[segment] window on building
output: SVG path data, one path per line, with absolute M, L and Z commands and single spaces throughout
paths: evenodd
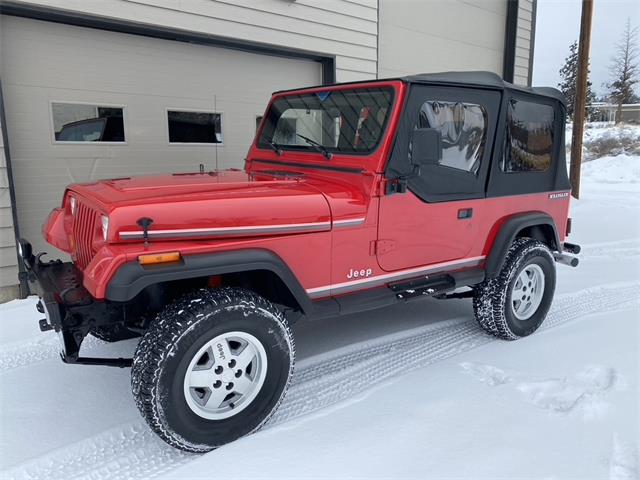
M 221 117 L 221 113 L 168 110 L 169 143 L 198 143 L 209 144 L 222 143 Z
M 60 142 L 125 142 L 125 136 L 123 114 L 123 107 L 104 106 L 89 104 L 63 103 L 51 103 L 55 141 Z
M 421 106 L 417 128 L 432 128 L 438 130 L 442 136 L 443 155 L 439 163 L 441 165 L 462 170 L 476 174 L 479 168 L 485 147 L 487 124 L 487 115 L 485 109 L 481 106 L 476 104 L 436 100 L 428 100 Z
M 551 165 L 554 141 L 553 135 L 554 125 L 554 109 L 550 105 L 524 101 L 512 98 L 509 103 L 508 109 L 506 147 L 501 163 L 501 167 L 504 172 L 537 172 L 546 171 Z

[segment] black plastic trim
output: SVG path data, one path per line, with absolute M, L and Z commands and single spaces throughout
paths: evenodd
M 507 251 L 519 232 L 528 227 L 547 225 L 551 227 L 554 233 L 554 245 L 549 246 L 554 250 L 558 250 L 560 245 L 557 229 L 554 220 L 548 214 L 542 213 L 529 213 L 515 216 L 511 218 L 504 223 L 496 237 L 490 253 L 487 259 L 485 269 L 487 278 L 495 278 L 501 270 Z
M 127 263 L 119 268 L 107 287 L 106 298 L 112 301 L 125 302 L 131 300 L 146 287 L 163 282 L 231 273 L 259 270 L 271 271 L 281 279 L 295 298 L 304 313 L 310 312 L 313 307 L 309 297 L 292 272 L 277 255 L 267 250 L 252 249 L 201 255 L 187 255 L 178 263 L 145 267 L 141 265 L 136 261 Z

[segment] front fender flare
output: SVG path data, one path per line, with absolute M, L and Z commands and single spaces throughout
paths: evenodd
M 142 266 L 136 261 L 129 262 L 121 266 L 109 282 L 106 292 L 106 300 L 121 302 L 130 301 L 146 287 L 163 282 L 254 270 L 268 270 L 277 275 L 284 283 L 290 291 L 300 306 L 303 312 L 310 312 L 312 308 L 311 300 L 308 295 L 295 276 L 281 258 L 271 251 L 258 249 L 248 249 L 208 254 L 188 255 L 182 257 L 180 263 L 163 265 Z

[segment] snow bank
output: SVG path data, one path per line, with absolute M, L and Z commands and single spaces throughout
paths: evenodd
M 599 126 L 594 128 L 588 123 L 587 127 L 584 131 L 583 143 L 584 149 L 584 158 L 585 162 L 606 156 L 615 156 L 624 154 L 633 155 L 640 155 L 640 125 L 621 124 L 617 125 Z M 571 146 L 572 125 L 567 125 L 566 137 L 565 140 L 568 154 Z
M 583 180 L 602 184 L 631 183 L 636 184 L 640 183 L 640 156 L 634 155 L 621 154 L 616 156 L 605 156 L 592 161 L 586 162 L 582 165 L 582 176 Z

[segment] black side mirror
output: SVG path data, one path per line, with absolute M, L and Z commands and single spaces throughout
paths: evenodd
M 412 138 L 412 164 L 416 166 L 429 165 L 437 164 L 442 158 L 442 136 L 439 130 L 431 128 L 418 128 L 413 131 Z

